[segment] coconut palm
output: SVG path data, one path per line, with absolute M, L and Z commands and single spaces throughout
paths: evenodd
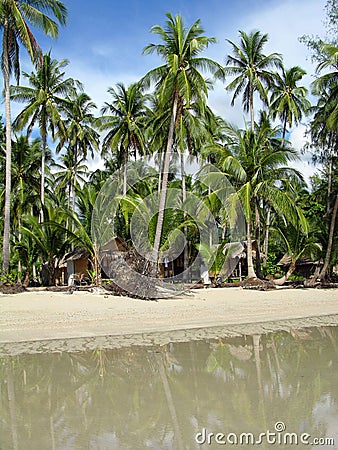
M 59 144 L 56 150 L 59 152 L 66 143 L 67 147 L 67 153 L 63 158 L 63 163 L 67 165 L 69 185 L 69 195 L 72 199 L 72 208 L 75 209 L 75 189 L 79 175 L 81 181 L 85 181 L 82 177 L 86 174 L 86 167 L 84 163 L 89 152 L 93 159 L 95 151 L 99 149 L 99 133 L 95 130 L 96 124 L 96 120 L 93 115 L 92 110 L 97 107 L 86 93 L 75 93 L 68 97 L 65 112 L 67 116 L 63 126 L 67 133 L 58 133 Z
M 75 159 L 75 155 L 72 151 L 68 151 L 66 154 L 62 155 L 60 163 L 54 163 L 53 165 L 57 170 L 53 177 L 56 189 L 63 192 L 67 189 L 67 207 L 70 208 L 71 206 L 71 199 L 72 201 L 72 207 L 74 211 L 75 205 L 75 189 L 78 182 L 85 182 L 88 169 L 84 158 L 79 158 Z
M 61 111 L 66 108 L 67 104 L 66 95 L 70 93 L 74 88 L 74 80 L 70 78 L 64 79 L 64 67 L 68 64 L 67 60 L 58 61 L 51 58 L 50 52 L 44 54 L 41 61 L 36 67 L 36 71 L 29 74 L 24 72 L 24 76 L 27 80 L 30 86 L 17 86 L 11 88 L 11 98 L 16 101 L 27 104 L 13 123 L 14 127 L 20 130 L 27 126 L 27 131 L 30 135 L 34 126 L 38 124 L 42 141 L 41 172 L 41 184 L 40 193 L 41 203 L 43 206 L 45 199 L 45 162 L 47 147 L 47 134 L 50 129 L 53 138 L 55 138 L 56 132 L 60 135 L 66 135 L 66 129 L 62 121 Z
M 338 193 L 334 196 L 332 190 L 332 168 L 334 156 L 338 154 L 338 109 L 337 105 L 338 89 L 338 48 L 330 44 L 322 44 L 321 49 L 324 58 L 317 68 L 318 75 L 324 69 L 333 69 L 333 71 L 325 73 L 319 77 L 313 82 L 312 87 L 313 93 L 320 97 L 315 108 L 315 113 L 314 118 L 311 124 L 311 135 L 314 141 L 320 144 L 324 152 L 323 158 L 329 160 L 327 211 L 328 225 L 329 231 L 327 248 L 323 267 L 320 274 L 320 279 L 325 280 L 330 263 L 333 245 L 338 207 Z M 331 221 L 329 219 L 331 213 Z
M 242 101 L 245 111 L 250 112 L 251 122 L 251 129 L 254 130 L 254 94 L 256 91 L 264 104 L 268 104 L 268 94 L 266 89 L 272 85 L 273 75 L 270 69 L 274 68 L 280 68 L 282 64 L 281 55 L 277 53 L 266 55 L 263 53 L 263 49 L 268 40 L 268 35 L 257 31 L 253 31 L 248 34 L 243 31 L 239 31 L 241 40 L 239 45 L 229 40 L 227 41 L 232 45 L 233 55 L 228 55 L 226 62 L 225 73 L 228 75 L 235 76 L 234 80 L 229 83 L 226 88 L 229 91 L 234 91 L 232 102 L 232 106 L 239 94 L 243 92 Z
M 33 214 L 38 211 L 39 203 L 39 199 L 40 171 L 39 173 L 41 150 L 41 142 L 39 138 L 35 139 L 30 143 L 26 136 L 20 136 L 12 144 L 12 199 L 13 225 L 17 224 L 17 228 L 20 232 L 20 224 L 22 215 L 26 213 Z
M 208 94 L 209 83 L 202 75 L 200 70 L 207 70 L 212 73 L 222 71 L 222 67 L 212 60 L 198 55 L 211 44 L 215 42 L 215 38 L 206 37 L 198 19 L 189 29 L 185 27 L 180 14 L 174 17 L 168 12 L 165 29 L 158 25 L 152 27 L 151 32 L 160 37 L 162 43 L 156 44 L 150 44 L 144 48 L 144 54 L 156 53 L 164 60 L 164 64 L 148 72 L 141 82 L 148 86 L 152 83 L 156 83 L 156 91 L 160 105 L 164 107 L 169 104 L 171 109 L 163 168 L 162 185 L 159 204 L 159 211 L 154 242 L 152 259 L 157 263 L 158 259 L 166 199 L 170 156 L 174 143 L 175 125 L 182 112 L 183 104 L 188 108 L 192 101 L 197 101 L 204 105 Z
M 8 272 L 9 267 L 10 247 L 10 203 L 11 181 L 11 120 L 10 97 L 10 77 L 14 71 L 17 82 L 19 82 L 20 67 L 19 60 L 19 43 L 21 43 L 27 50 L 32 61 L 36 61 L 41 53 L 40 48 L 29 25 L 41 30 L 46 34 L 55 38 L 58 34 L 58 21 L 61 25 L 65 24 L 67 16 L 67 11 L 61 0 L 7 0 L 1 2 L 0 9 L 0 27 L 2 31 L 2 69 L 4 76 L 5 105 L 6 113 L 6 180 L 4 224 L 3 254 L 2 269 L 4 273 Z M 50 16 L 54 17 L 56 21 L 51 18 Z
M 332 129 L 337 131 L 338 117 L 338 106 L 337 102 L 338 92 L 338 47 L 330 44 L 322 44 L 322 51 L 326 58 L 318 65 L 316 70 L 318 74 L 324 69 L 333 69 L 333 71 L 325 73 L 316 79 L 312 84 L 313 93 L 320 96 L 325 90 L 328 94 L 326 109 L 328 114 L 327 121 L 327 128 Z
M 261 125 L 254 132 L 249 129 L 241 130 L 228 126 L 228 144 L 225 149 L 222 145 L 215 147 L 212 151 L 218 159 L 222 169 L 231 180 L 237 191 L 235 195 L 229 197 L 230 205 L 232 200 L 236 201 L 237 196 L 241 199 L 247 223 L 247 261 L 249 278 L 256 278 L 256 273 L 253 264 L 252 251 L 253 223 L 257 223 L 255 228 L 260 227 L 259 211 L 262 199 L 276 211 L 294 224 L 298 224 L 306 234 L 308 225 L 302 212 L 296 205 L 293 197 L 289 192 L 280 189 L 280 183 L 283 179 L 302 180 L 301 175 L 294 169 L 288 168 L 288 163 L 297 159 L 297 153 L 288 146 L 280 147 L 280 141 L 277 137 L 280 128 L 270 128 L 263 119 Z
M 80 186 L 77 191 L 77 204 L 79 212 L 78 213 L 79 219 L 83 225 L 88 234 L 92 233 L 91 232 L 91 224 L 92 214 L 98 192 L 98 191 L 93 184 L 87 183 L 80 188 Z
M 22 216 L 26 213 L 33 214 L 37 212 L 39 207 L 40 171 L 39 173 L 41 150 L 41 143 L 40 139 L 34 139 L 31 143 L 26 136 L 19 136 L 16 140 L 12 142 L 12 166 L 11 183 L 12 187 L 11 200 L 11 219 L 13 235 L 14 248 L 16 245 L 17 241 L 21 241 L 21 228 Z M 4 167 L 5 158 L 5 149 L 1 149 L 0 162 L 1 166 Z M 18 278 L 20 281 L 21 269 L 21 259 L 18 259 Z
M 306 98 L 307 90 L 304 86 L 298 86 L 298 83 L 307 72 L 298 66 L 294 66 L 286 70 L 282 67 L 282 74 L 276 73 L 274 79 L 274 83 L 272 89 L 272 94 L 270 100 L 270 110 L 272 113 L 273 118 L 279 117 L 283 126 L 282 140 L 281 145 L 284 144 L 287 123 L 292 128 L 293 123 L 298 124 L 301 120 L 303 114 L 307 114 L 309 112 L 311 105 L 310 101 Z
M 290 260 L 290 264 L 284 276 L 274 280 L 274 284 L 280 285 L 284 284 L 290 277 L 296 269 L 297 260 L 305 256 L 315 260 L 322 251 L 321 245 L 314 240 L 314 233 L 306 234 L 299 225 L 294 226 L 292 225 L 288 225 L 287 230 L 279 228 L 273 229 L 273 231 L 278 233 L 281 238 L 281 247 L 285 249 L 287 255 Z
M 67 218 L 67 212 L 55 207 L 53 203 L 46 199 L 46 203 L 43 207 L 43 215 L 45 220 L 42 224 L 36 217 L 29 215 L 25 216 L 21 230 L 24 235 L 31 239 L 38 250 L 42 264 L 43 272 L 42 276 L 44 284 L 51 285 L 55 284 L 56 270 L 61 259 L 69 248 L 69 242 L 65 226 Z
M 126 177 L 127 171 L 127 164 L 131 151 L 136 159 L 136 153 L 143 155 L 146 153 L 146 143 L 144 139 L 144 133 L 147 116 L 147 111 L 146 102 L 149 97 L 143 94 L 142 88 L 139 84 L 135 83 L 127 87 L 122 83 L 117 83 L 116 88 L 110 87 L 107 92 L 112 96 L 112 102 L 105 102 L 104 106 L 101 111 L 103 115 L 100 119 L 100 127 L 101 131 L 108 131 L 103 141 L 102 150 L 104 157 L 111 152 L 116 152 L 120 167 L 124 166 L 123 189 L 124 196 L 127 191 L 127 181 Z

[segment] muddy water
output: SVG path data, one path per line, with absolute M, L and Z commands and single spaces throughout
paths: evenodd
M 135 347 L 107 350 L 97 349 L 89 352 L 28 354 L 0 358 L 0 448 L 4 450 L 91 449 L 175 449 L 244 448 L 338 448 L 338 327 L 324 327 L 216 340 L 170 344 L 163 346 Z M 312 445 L 319 438 L 321 446 Z

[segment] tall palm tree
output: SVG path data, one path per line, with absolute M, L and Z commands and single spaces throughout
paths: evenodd
M 39 173 L 41 149 L 41 140 L 37 138 L 30 142 L 26 136 L 19 136 L 12 144 L 12 207 L 14 215 L 13 220 L 18 220 L 20 224 L 21 214 L 28 213 L 32 214 L 36 213 L 39 203 L 39 197 L 40 173 Z
M 60 134 L 58 132 L 59 144 L 56 149 L 58 153 L 66 143 L 67 145 L 67 156 L 64 157 L 63 162 L 68 165 L 68 171 L 70 191 L 69 192 L 72 199 L 72 208 L 75 209 L 75 188 L 77 184 L 77 180 L 78 176 L 85 175 L 86 167 L 84 163 L 89 152 L 92 158 L 99 147 L 99 133 L 95 130 L 96 124 L 96 120 L 92 112 L 96 107 L 87 94 L 83 93 L 78 94 L 74 92 L 71 96 L 67 97 L 67 102 L 65 112 L 67 117 L 64 122 L 65 134 L 62 129 Z
M 212 60 L 198 55 L 211 44 L 215 42 L 215 38 L 206 37 L 198 19 L 190 28 L 186 28 L 180 15 L 174 17 L 168 12 L 165 29 L 158 25 L 152 27 L 151 32 L 159 36 L 161 43 L 157 44 L 150 44 L 143 49 L 145 54 L 157 53 L 164 60 L 164 64 L 148 72 L 141 81 L 145 86 L 156 82 L 156 89 L 159 101 L 163 108 L 169 104 L 171 109 L 163 167 L 163 175 L 155 237 L 154 242 L 152 260 L 157 262 L 158 258 L 162 231 L 167 190 L 170 156 L 174 143 L 175 125 L 182 112 L 183 105 L 189 106 L 192 101 L 198 101 L 204 105 L 208 94 L 209 84 L 199 70 L 205 70 L 214 73 L 222 71 L 222 67 Z
M 268 104 L 268 96 L 266 88 L 272 85 L 273 75 L 270 69 L 274 68 L 280 68 L 282 64 L 281 55 L 277 53 L 266 55 L 263 53 L 263 49 L 268 40 L 268 35 L 257 31 L 253 31 L 248 34 L 243 31 L 239 31 L 241 40 L 239 45 L 229 40 L 227 41 L 232 45 L 233 55 L 228 55 L 226 62 L 225 73 L 228 75 L 235 76 L 234 80 L 229 83 L 226 88 L 229 91 L 234 91 L 232 102 L 232 106 L 239 94 L 243 92 L 242 101 L 245 111 L 250 112 L 251 124 L 251 130 L 254 130 L 254 93 L 257 92 L 263 103 Z
M 253 132 L 249 129 L 241 130 L 228 126 L 228 139 L 229 143 L 225 148 L 221 145 L 214 148 L 213 153 L 217 156 L 222 169 L 229 177 L 236 189 L 236 194 L 229 197 L 230 205 L 233 197 L 235 202 L 237 196 L 241 199 L 247 223 L 247 262 L 249 278 L 256 278 L 256 272 L 254 268 L 252 254 L 253 223 L 256 223 L 256 227 L 260 227 L 258 218 L 260 202 L 264 200 L 276 211 L 287 218 L 291 223 L 298 225 L 307 233 L 307 223 L 302 212 L 295 203 L 294 199 L 290 193 L 280 189 L 280 182 L 284 179 L 301 179 L 301 175 L 295 170 L 287 167 L 289 162 L 298 159 L 295 151 L 288 147 L 280 147 L 279 141 L 275 142 L 279 129 L 270 129 L 263 120 L 261 127 Z
M 311 105 L 310 101 L 306 98 L 307 90 L 304 86 L 298 86 L 298 83 L 306 73 L 305 70 L 298 66 L 294 66 L 286 70 L 282 67 L 282 74 L 276 73 L 274 79 L 274 83 L 272 87 L 272 94 L 270 100 L 270 108 L 273 118 L 279 117 L 281 119 L 283 128 L 282 140 L 281 144 L 283 147 L 285 138 L 287 124 L 292 128 L 293 122 L 297 125 L 301 120 L 303 114 L 307 114 L 309 112 Z
M 23 214 L 28 213 L 32 215 L 38 211 L 39 201 L 40 171 L 39 173 L 41 149 L 41 143 L 40 139 L 34 139 L 31 143 L 26 136 L 19 136 L 16 140 L 12 142 L 12 163 L 11 184 L 12 188 L 11 199 L 11 228 L 14 242 L 21 241 L 21 226 Z M 4 163 L 6 158 L 5 149 L 1 148 L 0 159 L 0 165 L 2 169 L 5 165 Z M 20 280 L 21 270 L 21 261 L 19 258 L 18 265 L 18 280 Z
M 319 95 L 325 90 L 329 94 L 327 100 L 327 110 L 328 114 L 327 121 L 327 128 L 337 130 L 338 116 L 338 106 L 337 102 L 338 94 L 338 47 L 330 44 L 322 44 L 322 51 L 325 56 L 323 61 L 317 66 L 316 70 L 318 74 L 324 69 L 330 69 L 332 70 L 317 78 L 312 84 L 312 89 L 314 94 Z
M 79 158 L 79 156 L 76 160 L 73 151 L 68 151 L 67 153 L 61 156 L 61 161 L 52 165 L 58 170 L 53 176 L 53 180 L 55 184 L 56 190 L 64 193 L 67 188 L 67 206 L 69 209 L 72 205 L 73 211 L 75 207 L 75 195 L 74 195 L 76 186 L 79 181 L 83 183 L 86 181 L 86 175 L 88 172 L 88 168 L 85 164 L 85 158 Z
M 47 198 L 44 207 L 44 216 L 45 220 L 42 224 L 36 217 L 30 215 L 26 215 L 23 220 L 22 233 L 26 236 L 31 239 L 34 244 L 37 248 L 42 262 L 44 284 L 50 285 L 54 285 L 58 264 L 69 248 L 69 239 L 65 225 L 67 217 L 67 212 L 57 207 Z
M 40 48 L 29 25 L 43 31 L 46 34 L 54 38 L 58 35 L 58 21 L 61 25 L 65 25 L 67 16 L 67 12 L 66 8 L 60 0 L 7 0 L 1 2 L 0 9 L 0 27 L 2 30 L 2 56 L 1 61 L 4 80 L 6 119 L 6 182 L 4 224 L 3 252 L 2 271 L 7 274 L 9 268 L 10 248 L 10 203 L 11 181 L 11 120 L 10 97 L 10 75 L 14 72 L 17 82 L 19 81 L 20 68 L 19 61 L 19 43 L 22 43 L 28 52 L 32 61 L 36 61 L 41 54 Z M 51 18 L 50 16 L 54 17 L 56 21 Z
M 312 92 L 320 97 L 315 108 L 316 113 L 311 125 L 311 133 L 314 138 L 322 143 L 324 148 L 328 149 L 329 160 L 327 215 L 331 214 L 331 219 L 329 223 L 329 232 L 326 253 L 323 267 L 319 276 L 322 281 L 326 278 L 330 263 L 336 225 L 336 219 L 338 212 L 338 193 L 335 195 L 333 207 L 331 212 L 331 188 L 332 166 L 333 156 L 338 154 L 338 108 L 337 104 L 338 92 L 338 47 L 330 44 L 323 44 L 321 49 L 325 59 L 316 68 L 318 74 L 324 69 L 333 69 L 317 78 L 312 85 Z
M 24 72 L 24 76 L 28 81 L 30 86 L 17 86 L 11 88 L 11 98 L 16 101 L 27 104 L 15 120 L 13 126 L 19 130 L 27 126 L 29 135 L 35 125 L 38 124 L 42 141 L 41 172 L 41 182 L 40 195 L 41 203 L 43 206 L 45 199 L 45 160 L 47 148 L 47 134 L 50 129 L 53 138 L 55 138 L 56 132 L 60 135 L 66 135 L 66 129 L 62 121 L 62 112 L 66 107 L 68 102 L 65 97 L 74 90 L 74 80 L 70 78 L 64 79 L 64 67 L 68 64 L 67 60 L 58 61 L 51 58 L 50 52 L 43 55 L 42 59 L 36 66 L 36 71 L 29 74 Z
M 103 141 L 103 155 L 107 155 L 110 152 L 116 152 L 121 166 L 124 165 L 123 190 L 124 196 L 127 191 L 127 163 L 129 159 L 129 153 L 132 152 L 136 158 L 137 152 L 144 155 L 146 151 L 146 144 L 144 138 L 144 132 L 148 113 L 146 103 L 149 97 L 143 94 L 141 86 L 135 83 L 127 87 L 122 83 L 117 83 L 116 90 L 112 87 L 107 90 L 112 97 L 112 102 L 105 102 L 104 106 L 101 111 L 103 115 L 100 119 L 102 131 L 108 131 Z

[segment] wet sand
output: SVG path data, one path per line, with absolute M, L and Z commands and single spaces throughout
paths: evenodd
M 338 325 L 338 289 L 323 290 L 315 289 L 280 289 L 268 291 L 245 290 L 241 288 L 225 288 L 195 290 L 179 297 L 154 301 L 148 301 L 75 291 L 72 295 L 45 291 L 34 291 L 11 295 L 0 295 L 0 343 L 2 347 L 1 353 L 8 353 L 5 349 L 15 343 L 20 344 L 17 348 L 34 348 L 38 350 L 46 345 L 56 351 L 66 349 L 70 344 L 63 343 L 65 339 L 72 338 L 72 349 L 76 350 L 98 342 L 113 346 L 159 343 L 240 334 L 249 334 L 310 326 L 329 325 Z

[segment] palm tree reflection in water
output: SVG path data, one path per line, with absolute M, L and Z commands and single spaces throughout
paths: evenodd
M 0 425 L 0 447 L 8 449 L 64 448 L 175 449 L 199 449 L 194 436 L 204 428 L 211 432 L 236 433 L 250 432 L 257 436 L 267 430 L 274 430 L 275 422 L 284 421 L 287 432 L 308 433 L 313 437 L 334 437 L 338 443 L 337 431 L 334 426 L 338 417 L 336 379 L 338 353 L 337 344 L 338 330 L 332 326 L 263 335 L 236 337 L 214 341 L 201 341 L 149 347 L 133 347 L 117 349 L 98 349 L 88 352 L 23 355 L 11 357 L 2 357 L 0 391 L 2 418 Z

